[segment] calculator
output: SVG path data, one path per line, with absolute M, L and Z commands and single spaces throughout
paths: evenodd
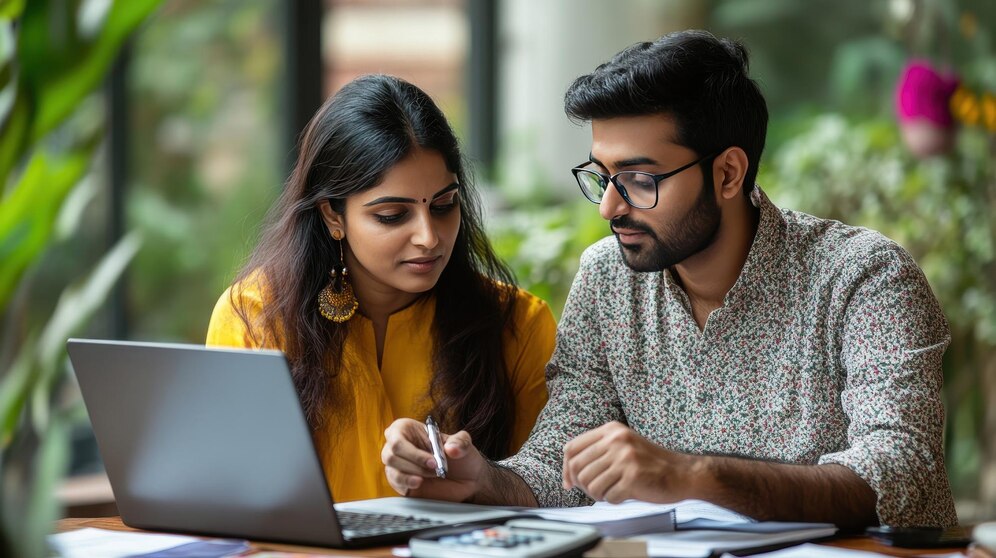
M 586 525 L 572 524 L 536 519 L 515 519 L 501 525 L 468 525 L 430 530 L 413 536 L 408 544 L 414 558 L 512 557 L 537 558 L 578 557 L 598 543 L 601 537 L 597 528 Z

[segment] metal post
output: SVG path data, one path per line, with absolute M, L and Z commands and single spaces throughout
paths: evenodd
M 323 81 L 324 71 L 321 46 L 321 34 L 323 11 L 321 0 L 289 0 L 280 2 L 284 7 L 284 55 L 285 65 L 284 88 L 285 126 L 284 136 L 288 154 L 287 169 L 292 168 L 296 156 L 298 138 L 313 115 L 323 102 Z
M 489 179 L 494 177 L 493 165 L 496 161 L 498 103 L 497 98 L 497 70 L 496 39 L 498 24 L 498 9 L 496 0 L 467 0 L 467 5 L 471 31 L 470 50 L 466 75 L 467 83 L 469 127 L 467 140 L 468 154 L 479 166 L 478 173 L 483 178 Z

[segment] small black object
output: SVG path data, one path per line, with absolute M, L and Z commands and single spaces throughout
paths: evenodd
M 896 547 L 913 548 L 965 547 L 972 542 L 970 536 L 960 527 L 945 528 L 935 527 L 902 527 L 881 526 L 867 528 L 865 533 L 881 543 Z

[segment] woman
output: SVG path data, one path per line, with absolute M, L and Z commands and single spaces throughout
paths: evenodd
M 457 140 L 441 111 L 422 90 L 398 78 L 373 74 L 347 84 L 321 107 L 305 130 L 296 163 L 252 257 L 214 309 L 207 337 L 208 345 L 279 349 L 285 353 L 330 486 L 337 501 L 396 495 L 387 482 L 380 458 L 385 429 L 397 418 L 425 419 L 430 413 L 445 431 L 468 430 L 487 456 L 497 459 L 515 452 L 524 441 L 546 399 L 544 368 L 553 350 L 555 325 L 547 304 L 514 286 L 511 273 L 494 253 L 482 230 L 479 205 L 464 170 Z

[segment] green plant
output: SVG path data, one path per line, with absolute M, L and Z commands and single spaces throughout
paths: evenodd
M 569 203 L 539 205 L 520 205 L 497 213 L 489 224 L 489 235 L 498 254 L 513 270 L 521 286 L 548 302 L 555 314 L 559 316 L 561 312 L 578 266 L 579 257 L 586 248 L 610 232 L 606 221 L 599 216 L 597 206 L 582 198 Z
M 159 0 L 120 0 L 110 3 L 75 0 L 0 0 L 0 113 L 4 119 L 0 131 L 0 287 L 0 312 L 4 316 L 0 385 L 0 554 L 7 556 L 46 556 L 44 538 L 59 511 L 52 490 L 63 474 L 68 457 L 68 427 L 83 416 L 78 400 L 65 401 L 65 341 L 94 313 L 138 249 L 139 241 L 135 236 L 126 236 L 99 261 L 92 271 L 63 289 L 52 315 L 40 323 L 26 317 L 25 301 L 33 278 L 31 271 L 51 248 L 72 236 L 83 210 L 96 194 L 92 182 L 83 181 L 101 143 L 103 128 L 88 99 L 101 84 L 123 43 L 157 6 Z

